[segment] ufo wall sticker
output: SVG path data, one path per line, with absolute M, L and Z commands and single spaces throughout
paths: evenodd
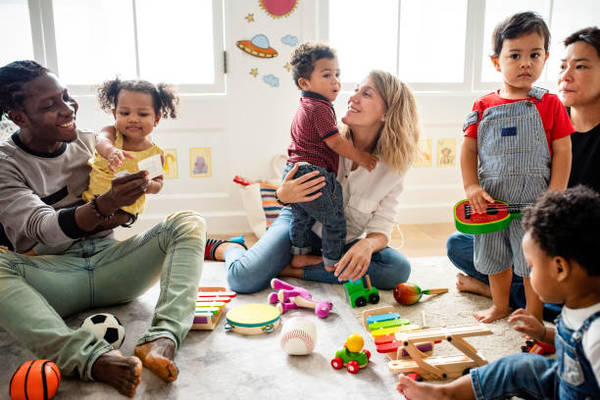
M 270 46 L 269 40 L 266 35 L 262 34 L 257 34 L 250 40 L 243 40 L 237 41 L 236 45 L 242 50 L 246 53 L 259 58 L 272 58 L 277 56 L 278 54 L 277 50 L 276 50 Z
M 298 0 L 259 0 L 260 7 L 269 15 L 274 18 L 286 17 L 293 12 L 297 5 Z

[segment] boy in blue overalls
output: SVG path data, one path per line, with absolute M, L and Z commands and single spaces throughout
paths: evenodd
M 574 131 L 566 111 L 557 96 L 532 85 L 540 76 L 547 58 L 550 35 L 547 26 L 541 17 L 531 12 L 525 12 L 511 16 L 496 26 L 493 36 L 494 54 L 490 57 L 496 69 L 502 74 L 503 88 L 477 99 L 465 123 L 465 136 L 461 152 L 461 168 L 466 195 L 476 213 L 486 211 L 486 203 L 496 199 L 511 203 L 533 203 L 544 190 L 562 190 L 566 188 L 569 176 L 571 161 L 570 134 Z M 474 266 L 480 273 L 488 275 L 493 304 L 490 308 L 474 314 L 475 319 L 487 323 L 510 315 L 509 295 L 513 272 L 523 278 L 527 311 L 541 321 L 543 305 L 532 290 L 529 278 L 529 271 L 521 249 L 521 242 L 524 232 L 517 218 L 506 230 L 474 236 Z
M 518 322 L 514 329 L 534 339 L 556 344 L 556 360 L 531 353 L 522 353 L 511 355 L 479 368 L 449 384 L 437 385 L 415 382 L 401 374 L 397 390 L 411 400 L 426 399 L 503 399 L 515 396 L 528 399 L 600 399 L 600 265 L 596 252 L 600 245 L 600 195 L 588 188 L 581 185 L 563 192 L 549 190 L 533 207 L 526 210 L 522 222 L 526 232 L 521 245 L 531 269 L 531 283 L 534 291 L 545 303 L 565 303 L 555 329 L 546 327 L 533 316 L 522 309 L 515 311 L 508 322 Z

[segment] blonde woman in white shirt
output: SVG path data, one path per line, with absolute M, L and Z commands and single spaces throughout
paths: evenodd
M 392 229 L 396 222 L 400 194 L 403 188 L 403 176 L 416 157 L 419 132 L 416 104 L 410 89 L 396 77 L 383 71 L 372 71 L 358 87 L 348 101 L 347 111 L 342 120 L 341 132 L 345 134 L 359 150 L 370 152 L 379 158 L 376 168 L 370 172 L 357 166 L 350 160 L 340 157 L 338 180 L 342 184 L 345 217 L 347 222 L 347 236 L 344 256 L 332 270 L 325 270 L 319 251 L 321 241 L 319 237 L 320 229 L 318 225 L 313 226 L 315 254 L 291 257 L 289 235 L 290 211 L 286 208 L 259 241 L 249 251 L 234 243 L 226 242 L 219 245 L 214 252 L 214 258 L 226 261 L 228 282 L 232 290 L 244 293 L 249 293 L 261 290 L 268 286 L 271 279 L 277 276 L 291 276 L 307 280 L 335 283 L 358 279 L 368 273 L 374 286 L 381 289 L 390 289 L 407 280 L 410 273 L 410 263 L 402 254 L 388 246 Z M 317 171 L 292 179 L 296 171 L 296 166 L 286 176 L 277 192 L 279 202 L 286 203 L 309 201 L 321 195 L 318 191 L 324 184 Z

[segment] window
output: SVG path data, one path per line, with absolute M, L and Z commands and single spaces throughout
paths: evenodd
M 596 0 L 497 0 L 381 0 L 366 3 L 360 0 L 326 0 L 327 6 L 322 6 L 321 11 L 328 23 L 320 26 L 321 35 L 320 40 L 328 41 L 338 52 L 342 79 L 346 90 L 350 89 L 373 68 L 386 70 L 396 74 L 417 90 L 432 91 L 463 91 L 467 92 L 497 88 L 502 76 L 494 69 L 489 57 L 492 53 L 491 38 L 492 32 L 497 23 L 514 13 L 530 10 L 539 13 L 548 24 L 552 37 L 549 58 L 538 85 L 552 88 L 557 79 L 564 38 L 574 31 L 589 26 L 597 25 L 600 14 L 600 2 Z
M 397 73 L 402 79 L 422 87 L 426 83 L 438 82 L 452 85 L 461 84 L 465 81 L 465 51 L 467 10 L 468 0 L 381 0 L 369 2 L 367 8 L 362 0 L 329 0 L 329 22 L 326 39 L 337 50 L 340 62 L 341 75 L 344 82 L 356 82 L 364 77 L 369 70 L 375 68 Z
M 3 0 L 0 4 L 0 14 L 2 18 L 0 25 L 0 38 L 10 38 L 10 40 L 3 40 L 2 45 L 2 50 L 0 53 L 0 66 L 4 65 L 15 60 L 33 58 L 33 49 L 27 0 Z
M 59 74 L 62 81 L 71 87 L 74 93 L 89 94 L 91 86 L 116 76 L 126 79 L 138 78 L 156 82 L 166 82 L 178 85 L 181 93 L 224 92 L 222 0 L 199 1 L 171 0 L 167 3 L 157 0 L 9 0 L 19 6 L 19 15 L 15 10 L 14 23 L 22 32 L 24 23 L 31 24 L 29 37 L 22 40 L 41 48 L 33 54 L 35 59 Z M 10 59 L 31 58 L 31 54 L 10 54 Z M 3 11 L 0 32 L 5 29 Z

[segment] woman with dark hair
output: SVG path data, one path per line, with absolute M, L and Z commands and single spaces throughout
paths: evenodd
M 559 97 L 568 110 L 575 132 L 571 135 L 572 147 L 572 165 L 568 187 L 573 187 L 579 184 L 585 185 L 600 193 L 600 131 L 600 29 L 596 27 L 588 27 L 572 34 L 564 40 L 565 53 L 561 60 L 561 70 L 558 81 L 559 85 Z M 447 254 L 452 263 L 462 272 L 457 275 L 457 290 L 483 295 L 487 297 L 491 296 L 488 277 L 475 271 L 473 259 L 473 236 L 457 232 L 447 239 Z M 525 300 L 522 280 L 513 274 L 510 297 L 510 305 L 514 308 L 524 308 Z M 544 308 L 544 319 L 553 320 L 560 310 L 558 306 L 546 304 Z

